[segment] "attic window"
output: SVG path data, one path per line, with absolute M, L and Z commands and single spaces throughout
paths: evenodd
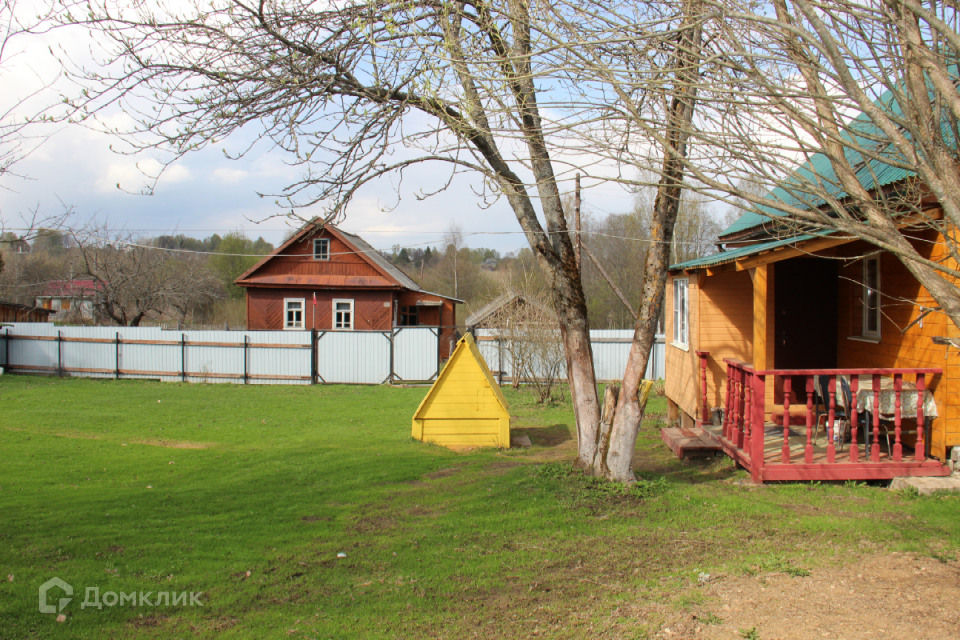
M 315 260 L 330 261 L 330 240 L 327 238 L 322 238 L 320 239 L 314 239 L 313 244 L 313 259 Z

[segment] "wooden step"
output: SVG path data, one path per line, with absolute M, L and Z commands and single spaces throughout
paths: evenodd
M 720 443 L 702 428 L 696 427 L 692 429 L 679 427 L 661 429 L 661 440 L 681 459 L 714 455 L 722 450 Z

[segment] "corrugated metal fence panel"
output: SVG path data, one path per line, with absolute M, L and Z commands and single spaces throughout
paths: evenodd
M 425 381 L 434 379 L 439 371 L 439 329 L 429 328 L 409 328 L 397 328 L 394 334 L 394 373 L 397 381 Z
M 497 377 L 501 370 L 501 351 L 499 343 L 496 339 L 497 334 L 497 330 L 489 329 L 477 329 L 475 333 L 478 348 L 492 374 Z M 504 358 L 509 354 L 504 353 Z M 484 339 L 486 338 L 495 338 L 493 339 Z
M 56 342 L 51 341 L 17 340 L 10 340 L 9 349 L 9 356 L 11 364 L 25 364 L 50 370 L 56 370 L 58 361 L 58 346 Z M 57 328 L 51 323 L 14 323 L 10 330 L 10 335 L 49 336 L 57 336 Z
M 243 333 L 248 336 L 251 346 L 248 352 L 248 366 L 251 373 L 268 376 L 281 376 L 288 379 L 256 379 L 250 381 L 259 384 L 310 384 L 312 352 L 310 348 L 311 332 L 307 331 L 248 331 Z M 259 344 L 281 344 L 300 345 L 301 348 L 292 349 L 266 348 L 256 348 L 252 345 Z M 294 377 L 306 378 L 299 380 L 290 380 Z
M 600 381 L 621 380 L 625 371 L 634 330 L 594 330 L 590 332 L 596 378 Z M 496 338 L 499 332 L 495 329 L 476 329 L 476 335 L 480 350 L 492 372 L 496 373 L 502 369 L 504 378 L 512 379 L 513 372 L 510 360 L 510 351 L 507 345 L 500 346 Z M 665 354 L 664 335 L 658 334 L 649 360 L 645 378 L 655 380 L 664 378 L 664 358 Z M 559 377 L 566 377 L 566 368 L 561 366 Z M 501 368 L 500 357 L 501 352 L 503 360 Z
M 317 344 L 317 370 L 322 381 L 327 383 L 380 384 L 386 381 L 390 375 L 390 332 L 344 331 L 320 332 Z

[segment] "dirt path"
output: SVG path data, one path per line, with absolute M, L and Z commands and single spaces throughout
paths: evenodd
M 960 562 L 944 563 L 934 558 L 893 553 L 866 557 L 855 563 L 840 567 L 815 569 L 806 577 L 793 577 L 783 574 L 766 574 L 753 577 L 723 577 L 702 587 L 706 600 L 701 614 L 689 614 L 683 619 L 664 625 L 656 636 L 662 638 L 686 638 L 787 640 L 825 638 L 853 640 L 868 639 L 958 639 L 960 633 Z

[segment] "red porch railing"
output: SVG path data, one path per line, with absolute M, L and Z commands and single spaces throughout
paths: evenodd
M 947 475 L 950 471 L 938 462 L 925 457 L 926 437 L 923 399 L 927 375 L 943 373 L 939 368 L 776 370 L 756 371 L 751 365 L 735 359 L 723 359 L 726 366 L 724 417 L 719 428 L 710 429 L 706 377 L 708 352 L 699 351 L 703 417 L 702 424 L 718 438 L 725 452 L 750 471 L 753 480 L 758 483 L 768 480 L 812 480 L 883 479 L 911 475 Z M 917 401 L 916 415 L 917 429 L 913 455 L 905 456 L 901 440 L 903 376 L 915 377 Z M 849 376 L 851 401 L 845 409 L 850 423 L 851 442 L 847 443 L 849 451 L 838 455 L 837 441 L 839 376 Z M 880 388 L 882 377 L 892 377 L 894 399 L 893 442 L 889 452 L 881 448 L 881 393 L 891 392 Z M 826 444 L 822 446 L 815 442 L 816 376 L 826 376 L 825 394 Z M 860 376 L 870 376 L 872 383 L 872 412 L 859 415 L 856 410 Z M 766 407 L 767 382 L 782 379 L 782 391 L 777 391 L 773 410 L 769 416 Z M 859 428 L 868 414 L 872 417 L 872 425 L 863 425 L 868 443 L 858 443 Z M 804 409 L 799 415 L 790 412 L 792 395 Z M 782 409 L 781 423 L 777 424 L 773 416 Z M 802 379 L 795 392 L 795 378 Z

